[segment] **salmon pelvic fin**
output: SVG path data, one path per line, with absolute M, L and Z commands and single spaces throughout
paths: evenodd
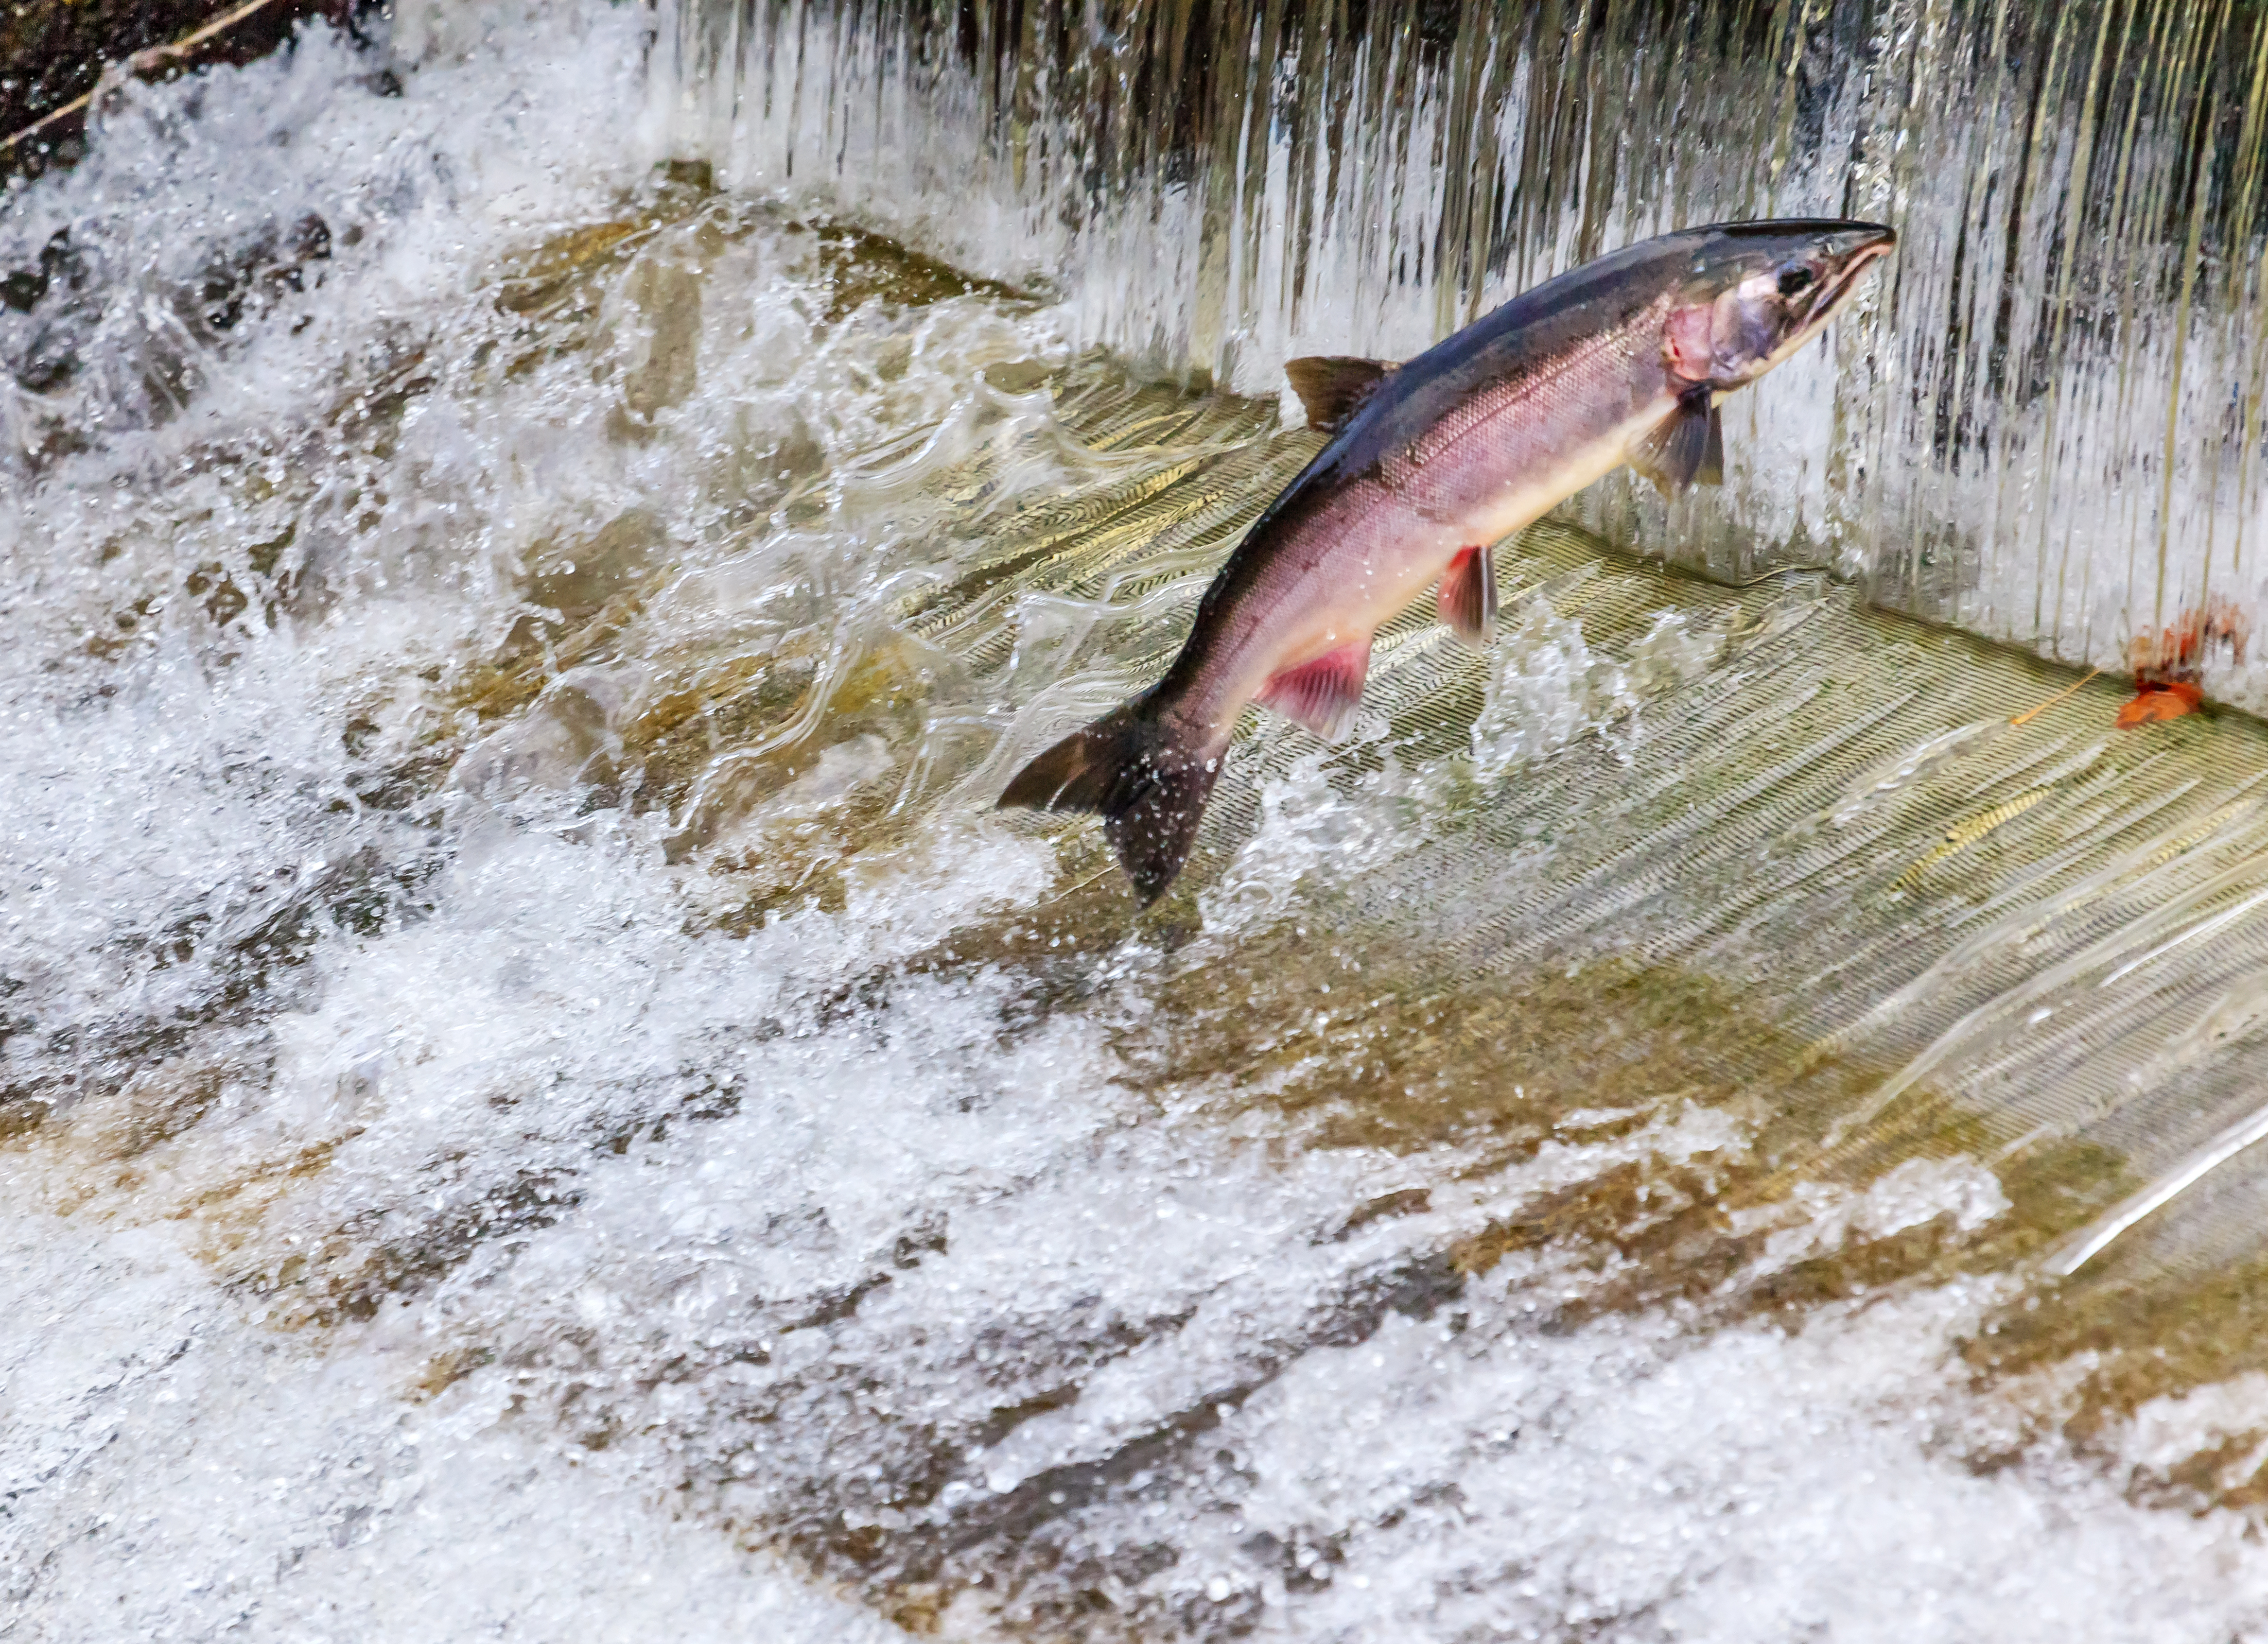
M 1008 784 L 995 807 L 1098 814 L 1103 816 L 1106 836 L 1145 908 L 1160 896 L 1182 868 L 1221 764 L 1220 751 L 1200 748 L 1165 715 L 1155 690 L 1138 697 L 1042 753 Z

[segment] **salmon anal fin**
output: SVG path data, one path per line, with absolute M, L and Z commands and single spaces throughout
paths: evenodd
M 1458 550 L 1441 576 L 1437 593 L 1437 605 L 1441 619 L 1469 644 L 1485 647 L 1492 638 L 1498 608 L 1493 557 L 1485 548 L 1468 546 Z
M 1683 396 L 1676 409 L 1631 451 L 1630 466 L 1652 481 L 1665 496 L 1674 497 L 1693 484 L 1718 485 L 1722 479 L 1723 448 L 1720 417 L 1708 389 L 1701 387 Z
M 1396 367 L 1391 363 L 1351 357 L 1306 357 L 1286 362 L 1285 371 L 1305 410 L 1310 426 L 1321 431 L 1336 432 Z
M 1373 640 L 1369 635 L 1306 664 L 1271 677 L 1255 700 L 1329 741 L 1339 734 L 1359 699 L 1366 679 Z

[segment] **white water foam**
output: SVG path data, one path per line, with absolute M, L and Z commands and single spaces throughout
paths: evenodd
M 806 233 L 775 225 L 705 250 L 696 225 L 664 232 L 608 287 L 618 349 L 490 373 L 502 261 L 556 229 L 615 217 L 647 173 L 631 120 L 637 12 L 446 13 L 419 37 L 398 99 L 370 85 L 379 61 L 318 32 L 288 58 L 132 93 L 81 170 L 19 194 L 0 243 L 11 267 L 66 225 L 92 258 L 71 381 L 12 399 L 4 829 L 7 1078 L 53 1115 L 5 1144 L 0 1636 L 31 1640 L 884 1637 L 850 1554 L 784 1559 L 841 1537 L 973 1538 L 905 1581 L 946 1636 L 1065 1629 L 1042 1604 L 1057 1567 L 1158 1637 L 2169 1639 L 2268 1636 L 2268 1581 L 2242 1515 L 2148 1511 L 2050 1439 L 1992 1472 L 1970 1466 L 2016 1419 L 1966 1393 L 1948 1354 L 1996 1293 L 1981 1280 L 1699 1334 L 1673 1308 L 1550 1323 L 1594 1276 L 1547 1251 L 1460 1286 L 1438 1253 L 1548 1193 L 1631 1161 L 1734 1159 L 1748 1143 L 1730 1117 L 1675 1104 L 1616 1139 L 1550 1140 L 1521 1163 L 1331 1146 L 1221 1077 L 1152 1078 L 1143 1060 L 1174 957 L 1131 943 L 1057 993 L 1010 967 L 905 962 L 1060 889 L 1050 851 L 978 816 L 944 815 L 846 873 L 839 904 L 806 903 L 733 936 L 730 849 L 785 849 L 764 829 L 685 856 L 662 815 L 584 807 L 591 751 L 720 630 L 755 646 L 876 623 L 885 577 L 933 564 L 922 483 L 979 441 L 1002 440 L 1037 495 L 1102 471 L 983 368 L 1061 351 L 1055 320 L 981 299 L 826 322 Z M 476 740 L 429 675 L 478 656 L 526 613 L 529 559 L 645 508 L 678 571 L 622 648 Z M 1395 844 L 1310 776 L 1291 782 L 1227 881 L 1197 952 L 1217 955 Z M 332 254 L 217 335 L 174 338 L 178 405 L 151 397 L 165 306 L 213 255 L 317 211 Z M 1999 1213 L 1989 1176 L 1946 1168 L 1824 1208 L 1801 1245 Z M 690 382 L 630 439 L 609 419 L 661 345 L 638 268 L 690 270 L 701 299 Z M 1545 625 L 1518 653 L 1552 710 L 1540 755 L 1621 709 L 1579 634 Z M 826 816 L 906 767 L 909 741 L 860 730 L 752 822 Z M 208 562 L 264 588 L 247 552 L 289 525 L 299 596 L 217 623 L 186 579 Z M 330 406 L 375 392 L 420 354 L 432 375 L 383 442 L 339 435 Z M 390 800 L 370 776 L 428 745 L 468 748 L 453 785 Z M 2134 1454 L 2156 1468 L 2242 1415 L 2153 1411 Z M 779 468 L 835 476 L 817 512 L 786 517 Z M 45 443 L 57 421 L 94 435 L 76 453 Z

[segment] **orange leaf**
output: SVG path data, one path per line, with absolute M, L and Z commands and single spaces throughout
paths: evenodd
M 2200 689 L 2185 682 L 2176 682 L 2164 688 L 2143 690 L 2122 707 L 2115 722 L 2119 728 L 2133 728 L 2144 724 L 2173 719 L 2195 711 L 2203 699 Z

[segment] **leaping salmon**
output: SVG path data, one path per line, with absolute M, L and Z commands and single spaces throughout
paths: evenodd
M 1626 461 L 1668 494 L 1721 479 L 1720 400 L 1759 378 L 1815 336 L 1896 240 L 1889 227 L 1845 220 L 1786 219 L 1688 229 L 1630 247 L 1534 288 L 1403 365 L 1340 357 L 1292 360 L 1285 370 L 1314 425 L 1333 438 L 1260 517 L 1209 586 L 1180 657 L 1157 685 L 1033 759 L 1000 795 L 998 806 L 1101 813 L 1109 841 L 1145 906 L 1162 894 L 1183 865 L 1241 709 L 1256 701 L 1329 739 L 1359 701 L 1375 630 L 1434 583 L 1440 617 L 1467 640 L 1484 644 L 1496 613 L 1491 546 Z

